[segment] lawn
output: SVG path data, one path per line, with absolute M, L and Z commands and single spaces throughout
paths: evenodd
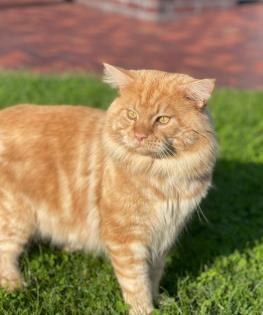
M 210 315 L 225 314 L 260 315 L 263 311 L 263 98 L 263 92 L 241 91 L 221 89 L 217 91 L 211 99 L 210 106 L 214 119 L 220 145 L 220 154 L 214 176 L 214 186 L 208 197 L 202 204 L 202 213 L 197 214 L 181 236 L 175 248 L 167 259 L 166 273 L 162 283 L 163 302 L 156 314 Z M 50 315 L 57 314 L 106 315 L 125 314 L 125 307 L 122 302 L 121 295 L 110 264 L 103 258 L 96 258 L 89 254 L 79 253 L 66 253 L 43 244 L 32 243 L 21 257 L 21 267 L 28 286 L 24 291 L 8 294 L 0 289 L 0 314 L 37 314 Z M 10 73 L 0 73 L 0 106 L 4 107 L 17 103 L 31 102 L 41 104 L 82 104 L 106 108 L 117 93 L 94 78 L 82 75 L 44 76 Z

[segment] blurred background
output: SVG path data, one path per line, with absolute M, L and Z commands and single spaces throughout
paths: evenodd
M 216 77 L 219 86 L 259 89 L 263 87 L 263 1 L 211 0 L 85 0 L 74 1 L 52 0 L 0 0 L 0 68 L 27 70 L 42 72 L 86 72 L 101 73 L 102 69 L 101 63 L 106 62 L 129 68 L 148 68 L 187 73 L 197 77 Z

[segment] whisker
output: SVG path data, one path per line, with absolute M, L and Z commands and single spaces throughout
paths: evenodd
M 166 156 L 170 156 L 168 155 L 172 156 L 175 156 L 175 153 L 174 148 L 171 147 L 171 145 L 167 144 L 166 143 L 164 148 Z
M 200 136 L 204 138 L 208 141 L 210 141 L 207 136 L 206 136 L 202 133 L 201 133 L 198 131 L 193 129 L 192 131 Z M 213 133 L 207 130 L 205 130 L 207 133 L 212 134 L 213 134 Z
M 199 205 L 198 204 L 196 208 L 197 212 L 200 222 L 202 222 L 202 218 L 204 219 L 205 223 L 209 224 L 210 223 L 209 221 L 202 210 L 201 206 Z

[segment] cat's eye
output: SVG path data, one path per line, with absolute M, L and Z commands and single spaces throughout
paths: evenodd
M 127 114 L 128 118 L 132 120 L 136 120 L 137 118 L 137 113 L 136 112 L 132 110 L 128 110 Z
M 166 124 L 170 121 L 170 117 L 166 116 L 162 116 L 158 117 L 156 121 L 161 124 Z

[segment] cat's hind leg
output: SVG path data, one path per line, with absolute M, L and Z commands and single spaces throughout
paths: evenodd
M 22 251 L 25 244 L 34 231 L 35 223 L 35 219 L 32 208 L 30 208 L 29 203 L 24 200 L 24 198 L 15 195 L 6 190 L 1 189 L 0 192 L 0 286 L 10 291 L 18 288 L 23 285 L 23 280 L 20 274 L 18 266 L 18 258 Z

